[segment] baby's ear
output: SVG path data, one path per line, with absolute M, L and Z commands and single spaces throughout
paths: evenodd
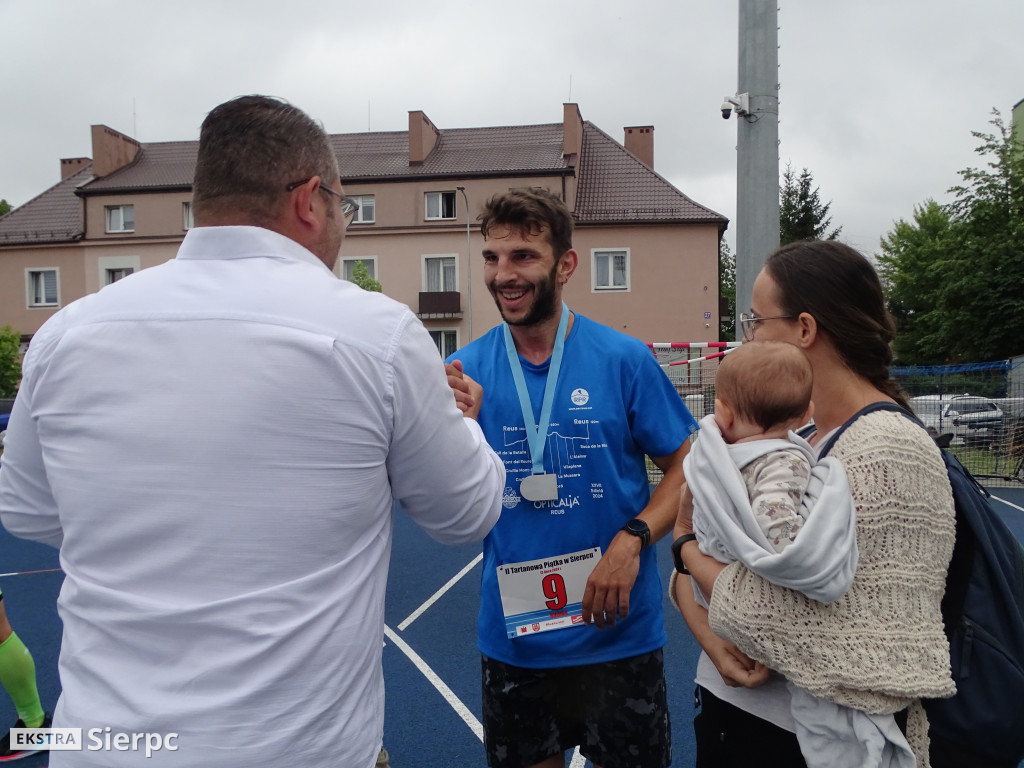
M 735 420 L 735 411 L 725 402 L 717 398 L 714 400 L 714 410 L 715 420 L 719 427 L 720 431 L 724 432 L 732 427 Z

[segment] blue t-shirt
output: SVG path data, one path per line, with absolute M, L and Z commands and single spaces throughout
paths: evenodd
M 545 445 L 544 471 L 558 474 L 558 500 L 533 502 L 521 499 L 520 482 L 532 468 L 524 421 L 500 325 L 448 358 L 462 360 L 464 371 L 485 388 L 479 422 L 492 448 L 504 461 L 507 473 L 503 515 L 484 541 L 477 645 L 484 655 L 515 666 L 538 668 L 570 666 L 611 661 L 652 651 L 665 645 L 661 582 L 653 547 L 642 552 L 639 575 L 631 593 L 629 617 L 606 630 L 581 625 L 508 639 L 498 586 L 497 568 L 502 565 L 558 556 L 598 546 L 603 553 L 623 525 L 642 511 L 650 497 L 645 456 L 666 456 L 677 450 L 698 427 L 677 391 L 644 343 L 577 314 L 566 342 Z M 536 421 L 539 417 L 550 360 L 537 366 L 520 357 Z

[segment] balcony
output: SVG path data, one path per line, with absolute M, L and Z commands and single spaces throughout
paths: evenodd
M 458 319 L 462 318 L 461 303 L 461 294 L 457 291 L 444 291 L 442 292 L 420 292 L 418 318 L 423 319 Z

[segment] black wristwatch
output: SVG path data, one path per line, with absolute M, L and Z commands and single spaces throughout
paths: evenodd
M 673 557 L 676 571 L 681 574 L 686 575 L 690 574 L 683 561 L 681 555 L 681 549 L 684 544 L 688 542 L 697 540 L 697 536 L 692 533 L 682 535 L 675 540 L 671 546 L 671 550 Z
M 621 530 L 626 532 L 641 539 L 642 544 L 641 549 L 646 549 L 650 543 L 650 529 L 646 522 L 639 518 L 634 518 L 624 525 Z

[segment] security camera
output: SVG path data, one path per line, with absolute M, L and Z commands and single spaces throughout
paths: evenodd
M 734 110 L 738 117 L 745 116 L 750 114 L 749 98 L 749 93 L 740 93 L 734 97 L 726 96 L 720 108 L 721 110 L 723 119 L 729 119 L 730 113 Z

